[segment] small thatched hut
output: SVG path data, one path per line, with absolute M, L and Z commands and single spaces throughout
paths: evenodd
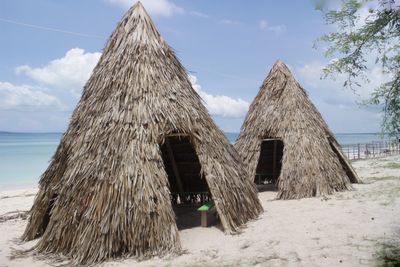
M 340 146 L 317 110 L 308 98 L 307 94 L 294 78 L 285 64 L 281 61 L 277 61 L 263 83 L 258 94 L 250 106 L 239 136 L 236 142 L 235 147 L 246 165 L 249 179 L 259 184 L 270 185 L 277 185 L 278 192 L 277 199 L 292 199 L 324 195 L 352 188 L 351 183 L 359 183 L 359 178 L 342 152 Z
M 82 97 L 72 116 L 71 121 L 49 166 L 41 178 L 38 192 L 31 211 L 31 216 L 23 236 L 24 241 L 41 237 L 34 249 L 40 255 L 52 256 L 61 255 L 71 259 L 73 263 L 89 264 L 120 256 L 147 257 L 172 252 L 178 252 L 181 248 L 174 210 L 177 205 L 190 203 L 199 206 L 202 201 L 212 199 L 223 227 L 227 233 L 237 232 L 244 223 L 257 217 L 262 210 L 254 184 L 247 179 L 244 166 L 237 153 L 211 119 L 199 96 L 192 87 L 187 74 L 172 50 L 162 38 L 141 4 L 137 3 L 128 11 L 112 34 L 97 65 L 85 86 Z

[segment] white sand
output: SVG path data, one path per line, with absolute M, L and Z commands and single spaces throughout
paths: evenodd
M 104 263 L 100 266 L 189 266 L 240 265 L 279 266 L 355 266 L 364 265 L 371 266 L 376 264 L 377 252 L 380 248 L 379 244 L 399 237 L 394 234 L 399 230 L 400 214 L 400 168 L 389 168 L 388 164 L 393 163 L 400 164 L 400 156 L 358 161 L 353 164 L 365 183 L 355 186 L 355 191 L 342 192 L 326 197 L 284 201 L 274 201 L 275 192 L 264 192 L 259 195 L 265 211 L 258 220 L 249 223 L 240 235 L 225 235 L 218 227 L 202 228 L 198 227 L 179 231 L 185 254 L 178 256 L 168 256 L 140 262 L 130 259 Z M 0 223 L 0 266 L 43 266 L 47 263 L 31 257 L 11 260 L 7 257 L 11 254 L 12 248 L 28 248 L 38 241 L 34 241 L 20 245 L 17 241 L 23 232 L 27 222 L 26 219 L 17 218 Z M 36 189 L 0 192 L 0 215 L 21 210 L 27 210 L 31 207 Z

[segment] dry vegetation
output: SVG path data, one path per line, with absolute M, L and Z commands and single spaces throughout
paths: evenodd
M 400 169 L 400 163 L 397 163 L 394 162 L 386 164 L 387 169 L 388 168 L 395 169 Z
M 167 135 L 178 134 L 189 136 L 201 165 L 201 175 L 207 182 L 224 230 L 229 233 L 235 233 L 248 221 L 257 217 L 262 210 L 254 184 L 245 178 L 245 171 L 238 155 L 212 120 L 192 86 L 185 71 L 172 50 L 161 37 L 142 5 L 138 3 L 128 11 L 112 34 L 96 67 L 84 88 L 82 97 L 74 112 L 68 129 L 64 135 L 50 165 L 40 180 L 40 189 L 35 199 L 30 219 L 23 236 L 24 241 L 41 237 L 33 252 L 52 257 L 66 256 L 74 263 L 93 263 L 116 257 L 131 256 L 142 258 L 173 252 L 179 253 L 182 248 L 171 203 L 167 174 L 164 168 L 160 148 Z
M 378 252 L 378 263 L 377 265 L 381 267 L 396 267 L 400 266 L 400 237 L 399 235 L 398 240 L 399 241 L 388 243 L 383 243 L 379 245 L 381 247 L 379 251 Z
M 261 141 L 268 138 L 274 138 L 282 140 L 284 145 L 281 174 L 278 180 L 278 199 L 293 199 L 331 194 L 334 192 L 352 189 L 351 182 L 358 183 L 359 179 L 347 159 L 342 153 L 340 147 L 316 108 L 310 101 L 305 91 L 296 81 L 287 67 L 283 62 L 277 61 L 264 81 L 258 94 L 252 103 L 246 117 L 239 136 L 234 146 L 241 156 L 247 168 L 249 180 L 253 181 L 256 173 L 256 169 L 260 153 Z
M 137 4 L 128 11 L 113 33 L 96 68 L 85 86 L 83 95 L 73 114 L 70 124 L 48 168 L 41 178 L 39 187 L 23 237 L 25 241 L 36 239 L 32 253 L 42 259 L 68 259 L 67 264 L 90 264 L 110 260 L 103 264 L 182 265 L 205 264 L 210 265 L 301 264 L 308 265 L 323 262 L 332 265 L 342 261 L 342 256 L 352 259 L 351 254 L 339 248 L 353 249 L 361 239 L 366 233 L 358 233 L 360 222 L 351 222 L 360 218 L 357 213 L 362 207 L 369 222 L 369 205 L 380 205 L 392 200 L 380 210 L 373 207 L 383 220 L 386 214 L 392 214 L 388 207 L 398 205 L 398 177 L 393 174 L 387 175 L 396 179 L 392 187 L 379 187 L 383 190 L 397 190 L 389 198 L 378 195 L 378 187 L 369 191 L 367 182 L 359 192 L 351 192 L 335 195 L 333 201 L 328 197 L 295 201 L 271 201 L 275 197 L 284 199 L 326 195 L 352 188 L 350 183 L 359 181 L 351 166 L 335 148 L 338 144 L 305 93 L 281 61 L 275 65 L 251 107 L 237 144 L 249 169 L 247 173 L 237 153 L 214 123 L 192 87 L 185 71 L 172 50 L 161 37 L 150 18 L 141 5 Z M 258 217 L 262 210 L 253 181 L 260 139 L 268 137 L 281 138 L 285 143 L 282 172 L 279 182 L 279 192 L 260 195 L 268 212 L 263 214 L 259 220 L 249 223 L 243 234 L 234 236 L 221 234 L 220 228 L 190 229 L 181 232 L 182 242 L 179 235 L 171 203 L 167 174 L 164 168 L 160 148 L 166 137 L 172 134 L 181 134 L 189 136 L 202 167 L 201 174 L 206 180 L 215 203 L 222 227 L 228 233 L 238 233 L 245 223 Z M 3 219 L 4 233 L 10 229 L 19 234 L 17 226 L 25 226 L 21 220 L 26 214 L 10 213 L 11 219 Z M 386 250 L 381 258 L 389 262 L 395 250 Z M 392 182 L 379 176 L 379 180 L 369 182 L 388 185 Z M 123 263 L 110 262 L 121 257 L 134 257 Z M 168 256 L 140 262 L 135 260 L 164 255 Z M 8 239 L 2 243 L 1 255 L 3 260 L 3 246 L 9 251 Z M 330 253 L 339 259 L 327 259 L 324 253 Z M 380 239 L 380 229 L 373 236 Z M 335 212 L 337 216 L 331 218 L 329 212 Z M 195 237 L 187 237 L 191 233 L 198 233 Z M 396 165 L 392 164 L 386 168 L 394 169 Z M 372 194 L 379 203 L 372 202 Z M 347 196 L 349 205 L 344 205 Z M 338 239 L 342 234 L 346 240 Z M 309 257 L 310 251 L 317 252 Z M 43 265 L 41 261 L 32 263 Z M 345 232 L 341 231 L 347 223 Z M 326 225 L 330 228 L 323 232 Z

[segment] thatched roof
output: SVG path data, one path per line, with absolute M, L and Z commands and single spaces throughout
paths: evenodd
M 282 140 L 284 146 L 281 171 L 278 181 L 278 199 L 291 199 L 324 195 L 348 189 L 352 189 L 351 182 L 358 183 L 359 179 L 347 159 L 343 154 L 335 138 L 324 121 L 321 115 L 310 101 L 305 91 L 294 78 L 287 66 L 281 61 L 277 61 L 263 83 L 258 94 L 250 106 L 239 136 L 234 146 L 247 166 L 249 180 L 254 181 L 262 140 L 268 138 L 276 138 Z
M 141 4 L 137 2 L 125 15 L 112 34 L 97 65 L 85 86 L 82 97 L 73 113 L 70 123 L 50 164 L 40 180 L 40 188 L 33 205 L 30 219 L 23 236 L 24 241 L 40 237 L 34 251 L 48 256 L 61 255 L 68 257 L 75 263 L 93 263 L 120 256 L 145 257 L 179 251 L 181 247 L 174 213 L 172 206 L 167 174 L 164 167 L 160 147 L 168 135 L 177 133 L 189 136 L 201 166 L 201 173 L 208 185 L 223 227 L 227 233 L 237 232 L 244 223 L 257 217 L 262 210 L 255 187 L 246 177 L 244 167 L 237 153 L 212 120 L 201 100 L 192 87 L 187 74 L 172 50 L 163 39 Z

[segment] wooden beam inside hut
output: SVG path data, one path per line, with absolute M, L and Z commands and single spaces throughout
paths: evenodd
M 192 144 L 189 136 L 179 135 L 168 135 L 165 140 L 163 145 L 161 147 L 163 161 L 168 177 L 170 189 L 172 196 L 172 202 L 175 204 L 200 204 L 206 201 L 209 201 L 211 197 L 209 193 L 209 189 L 206 180 L 201 175 L 201 166 L 197 155 L 193 145 Z
M 172 166 L 173 170 L 178 186 L 180 194 L 183 195 L 184 193 L 184 189 L 182 181 L 180 176 L 178 167 L 176 163 L 172 148 L 170 142 L 168 138 L 165 139 L 165 145 L 166 143 L 167 150 Z

